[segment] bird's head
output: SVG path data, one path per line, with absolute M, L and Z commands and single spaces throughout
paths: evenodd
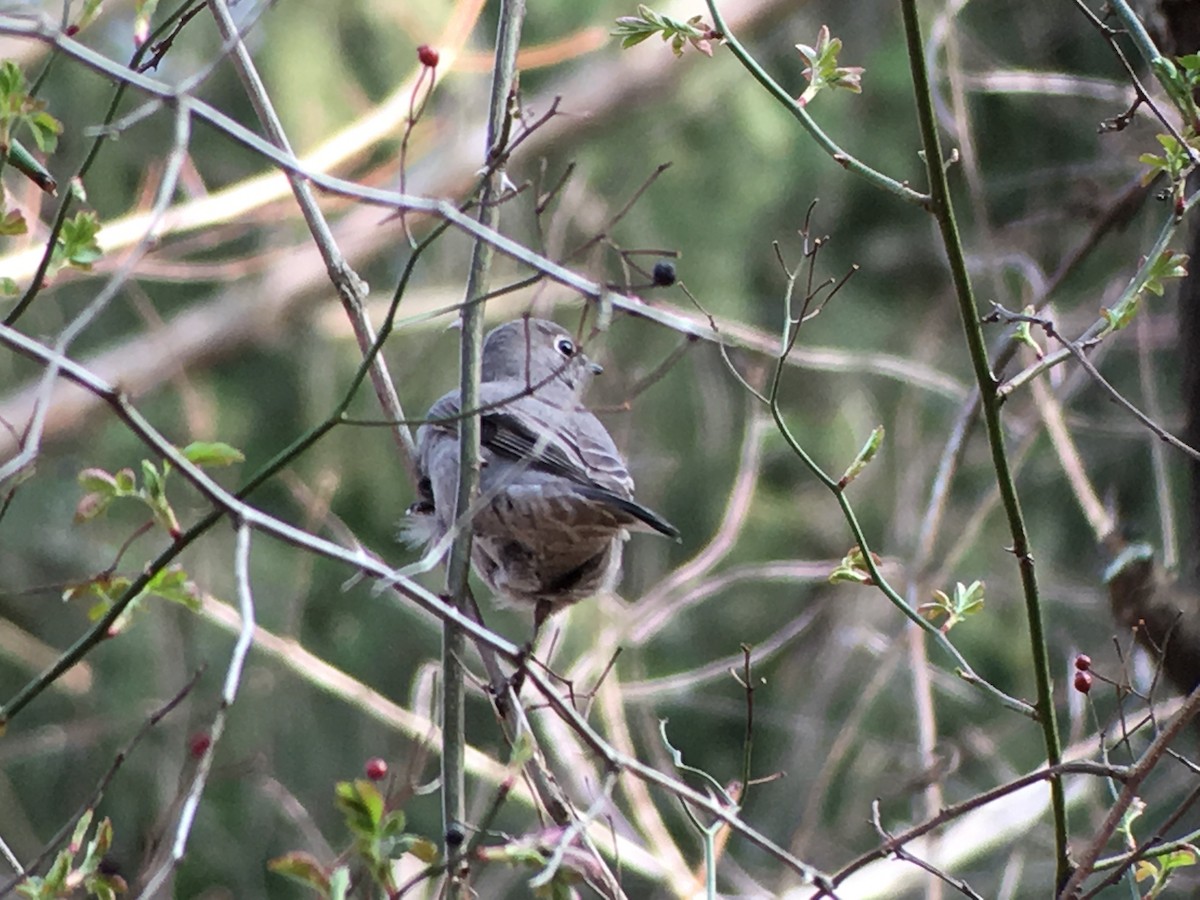
M 581 392 L 592 376 L 603 370 L 588 359 L 567 330 L 553 322 L 537 318 L 519 318 L 496 327 L 486 336 L 482 353 L 481 381 L 521 381 L 532 387 L 564 385 L 575 393 Z

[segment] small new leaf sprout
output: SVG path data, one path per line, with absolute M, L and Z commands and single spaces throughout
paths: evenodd
M 1152 70 L 1181 114 L 1188 128 L 1194 129 L 1200 125 L 1198 112 L 1193 96 L 1193 91 L 1200 86 L 1200 55 L 1190 54 L 1178 58 L 1175 63 L 1164 57 L 1160 57 L 1151 63 Z
M 874 457 L 880 448 L 885 435 L 885 428 L 880 424 L 873 431 L 851 464 L 845 471 L 839 480 L 838 485 L 839 490 L 844 489 L 864 470 Z
M 829 28 L 823 24 L 819 30 L 815 47 L 802 44 L 794 45 L 808 64 L 802 75 L 809 80 L 809 85 L 798 99 L 799 106 L 807 106 L 821 90 L 841 88 L 856 93 L 861 93 L 861 79 L 865 69 L 857 66 L 838 66 L 838 55 L 842 47 L 842 40 L 831 38 Z
M 159 570 L 148 581 L 141 592 L 127 605 L 122 613 L 109 628 L 109 636 L 115 636 L 125 629 L 133 616 L 140 608 L 145 598 L 153 596 L 182 605 L 194 612 L 199 610 L 202 605 L 200 590 L 182 567 L 176 565 Z M 64 602 L 87 599 L 93 601 L 87 615 L 91 621 L 96 621 L 103 617 L 130 588 L 133 582 L 129 577 L 104 572 L 88 581 L 68 585 L 61 596 Z
M 166 493 L 166 484 L 171 471 L 170 463 L 163 461 L 161 471 L 151 460 L 141 460 L 142 486 L 138 487 L 136 474 L 128 467 L 113 474 L 98 468 L 83 469 L 77 477 L 80 486 L 87 492 L 76 507 L 75 523 L 88 521 L 104 513 L 112 501 L 119 498 L 134 498 L 148 507 L 157 522 L 173 537 L 178 538 L 182 532 Z M 194 464 L 203 467 L 224 466 L 243 461 L 245 457 L 238 449 L 221 442 L 195 442 L 182 449 L 181 453 Z
M 1161 173 L 1174 183 L 1180 181 L 1192 163 L 1188 147 L 1185 146 L 1172 135 L 1160 133 L 1155 136 L 1164 151 L 1162 156 L 1151 153 L 1142 154 L 1138 160 L 1148 167 L 1141 180 L 1143 185 L 1147 185 Z M 1196 140 L 1194 134 L 1184 138 L 1191 142 Z
M 860 547 L 854 546 L 846 555 L 828 577 L 828 581 L 832 584 L 847 582 L 869 585 L 874 583 L 866 564 Z M 882 561 L 878 554 L 872 553 L 872 560 L 878 566 Z
M 637 15 L 620 17 L 615 21 L 615 28 L 609 34 L 621 38 L 621 48 L 629 48 L 659 33 L 664 41 L 669 41 L 676 57 L 681 56 L 688 43 L 701 53 L 711 57 L 713 43 L 722 41 L 724 36 L 703 20 L 702 16 L 693 16 L 685 22 L 655 11 L 639 3 Z
M 405 831 L 407 817 L 402 809 L 388 809 L 384 796 L 371 780 L 358 779 L 339 783 L 335 787 L 335 803 L 354 839 L 355 868 L 365 868 L 374 884 L 387 896 L 396 896 L 394 861 L 410 852 L 427 865 L 436 863 L 439 854 L 436 846 L 426 838 Z M 340 868 L 330 872 L 312 864 L 304 853 L 292 853 L 278 858 L 270 864 L 272 870 L 310 886 L 319 885 L 323 879 L 328 882 L 327 898 L 346 896 L 348 886 L 338 889 Z M 367 762 L 368 776 L 376 781 L 386 776 L 386 766 L 380 758 Z
M 116 900 L 117 895 L 127 892 L 128 886 L 120 876 L 101 872 L 102 862 L 111 847 L 113 835 L 111 819 L 105 818 L 97 825 L 92 839 L 84 844 L 93 819 L 92 810 L 88 809 L 81 817 L 74 830 L 70 843 L 60 852 L 45 877 L 29 876 L 16 886 L 16 893 L 31 900 L 47 900 L 77 896 L 81 890 L 83 895 L 98 900 Z M 76 863 L 76 858 L 82 850 L 83 858 Z
M 1131 323 L 1137 312 L 1142 294 L 1147 291 L 1161 297 L 1165 290 L 1164 280 L 1184 277 L 1187 273 L 1188 256 L 1169 249 L 1158 255 L 1145 270 L 1142 282 L 1135 292 L 1112 309 L 1102 308 L 1100 313 L 1106 322 L 1107 330 L 1111 332 L 1121 330 Z
M 1137 849 L 1138 843 L 1133 831 L 1134 822 L 1145 812 L 1146 803 L 1139 797 L 1135 797 L 1124 813 L 1120 824 L 1117 830 L 1123 836 L 1126 846 L 1130 849 Z
M 92 212 L 81 212 L 64 222 L 52 256 L 52 266 L 56 269 L 69 265 L 85 271 L 90 270 L 92 265 L 102 257 L 103 253 L 96 238 L 101 227 L 97 215 Z
M 945 620 L 940 627 L 940 631 L 944 634 L 967 617 L 982 611 L 984 604 L 985 586 L 984 582 L 977 580 L 965 587 L 961 582 L 956 583 L 952 597 L 937 589 L 933 593 L 934 600 L 920 606 L 919 610 L 929 621 L 935 621 L 944 616 Z
M 1151 858 L 1139 860 L 1135 867 L 1135 878 L 1140 883 L 1148 879 L 1153 879 L 1149 891 L 1145 894 L 1145 898 L 1159 898 L 1169 882 L 1175 870 L 1195 865 L 1200 852 L 1192 844 Z
M 268 860 L 267 867 L 269 871 L 282 875 L 315 891 L 322 897 L 330 896 L 330 885 L 331 877 L 317 859 L 308 853 L 296 851 Z
M 1184 278 L 1187 274 L 1188 256 L 1168 249 L 1163 251 L 1153 262 L 1146 273 L 1142 288 L 1151 292 L 1158 296 L 1163 296 L 1165 287 L 1162 283 L 1164 279 Z
M 182 449 L 182 453 L 189 461 L 198 466 L 203 467 L 227 466 L 236 463 L 243 462 L 245 458 L 241 451 L 223 442 L 193 442 Z
M 58 136 L 62 131 L 62 125 L 47 112 L 43 101 L 29 95 L 24 75 L 17 63 L 6 59 L 0 66 L 0 151 L 7 153 L 14 141 L 16 131 L 23 126 L 43 153 L 51 153 L 56 149 Z
M 1033 336 L 1031 331 L 1032 326 L 1030 321 L 1025 320 L 1018 322 L 1015 333 L 1016 340 L 1030 347 L 1033 351 L 1037 359 L 1040 360 L 1044 358 L 1044 351 Z M 1036 312 L 1033 306 L 1029 305 L 1024 308 L 1023 314 L 1027 316 L 1034 316 Z
M 0 206 L 0 237 L 9 237 L 27 233 L 28 227 L 25 219 L 20 210 L 9 210 Z M 4 199 L 0 198 L 1 205 Z

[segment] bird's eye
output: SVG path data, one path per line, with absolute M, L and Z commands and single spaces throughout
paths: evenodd
M 569 358 L 573 357 L 576 351 L 575 343 L 567 338 L 560 338 L 556 345 L 558 350 L 564 357 Z

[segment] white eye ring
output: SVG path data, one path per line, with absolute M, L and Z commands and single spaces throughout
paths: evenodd
M 569 338 L 561 338 L 556 342 L 556 347 L 561 354 L 567 358 L 571 358 L 575 355 L 576 349 L 575 344 Z

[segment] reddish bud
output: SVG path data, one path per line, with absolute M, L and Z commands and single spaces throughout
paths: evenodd
M 189 740 L 189 753 L 193 758 L 198 759 L 202 757 L 210 748 L 212 743 L 211 736 L 205 732 L 199 732 L 191 736 Z
M 64 34 L 68 37 L 73 37 L 78 33 L 80 29 L 77 24 L 71 24 L 66 27 Z
M 423 66 L 430 68 L 436 68 L 439 62 L 439 54 L 437 50 L 427 45 L 422 45 L 417 48 L 417 53 L 419 61 Z
M 1090 670 L 1092 663 L 1090 656 L 1086 654 L 1078 654 L 1074 661 L 1074 667 L 1081 672 L 1086 672 Z
M 374 757 L 367 761 L 365 767 L 366 777 L 372 781 L 381 781 L 388 775 L 388 768 L 387 764 L 382 758 Z
M 1089 694 L 1093 681 L 1092 675 L 1089 672 L 1081 670 L 1076 672 L 1074 679 L 1074 688 L 1079 692 L 1085 694 Z

